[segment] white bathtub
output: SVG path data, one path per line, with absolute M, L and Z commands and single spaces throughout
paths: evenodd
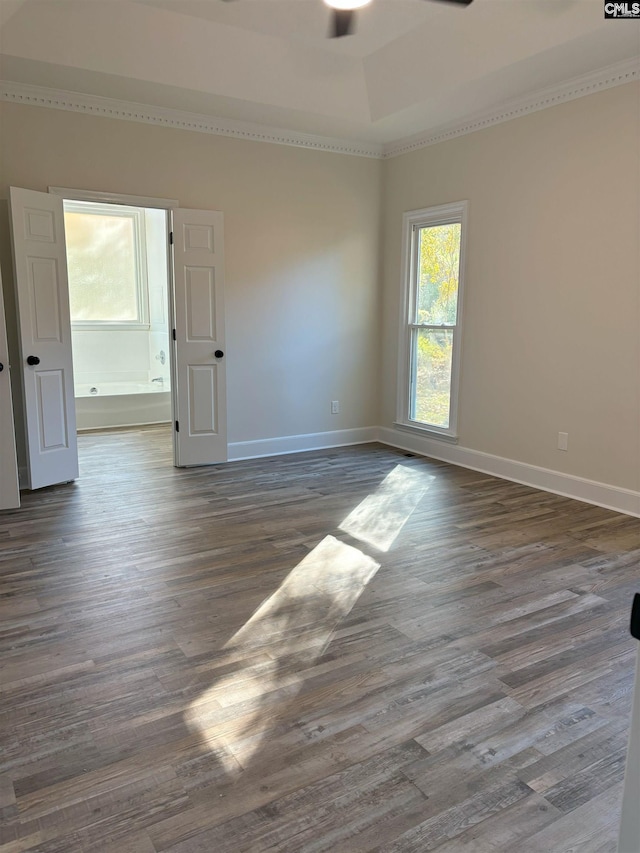
M 171 418 L 171 395 L 168 384 L 135 382 L 97 382 L 93 384 L 82 384 L 75 387 L 76 420 L 78 430 L 169 422 Z

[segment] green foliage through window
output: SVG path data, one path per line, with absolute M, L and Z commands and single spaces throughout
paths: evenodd
M 414 340 L 415 347 L 413 373 L 415 380 L 415 389 L 411 416 L 412 420 L 442 428 L 449 428 L 453 333 L 448 330 L 418 330 Z
M 457 223 L 425 227 L 419 229 L 418 259 L 419 263 L 415 322 L 419 324 L 440 325 L 455 325 L 457 312 L 461 225 Z
M 461 229 L 460 222 L 446 225 L 425 226 L 417 229 L 416 236 L 418 243 L 414 316 L 414 325 L 446 327 L 436 329 L 430 328 L 414 329 L 412 337 L 412 389 L 410 418 L 418 422 L 445 429 L 450 426 L 451 381 L 452 377 L 453 332 L 457 319 Z

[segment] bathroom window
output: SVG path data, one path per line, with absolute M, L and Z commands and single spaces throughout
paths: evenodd
M 76 201 L 65 201 L 64 206 L 71 321 L 75 328 L 111 329 L 118 328 L 149 329 L 149 316 L 146 259 L 144 209 L 125 206 Z

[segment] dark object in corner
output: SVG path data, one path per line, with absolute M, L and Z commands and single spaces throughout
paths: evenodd
M 640 640 L 640 593 L 635 593 L 631 611 L 630 628 L 630 634 L 636 639 Z

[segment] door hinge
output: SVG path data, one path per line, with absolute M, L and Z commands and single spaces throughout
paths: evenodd
M 176 432 L 179 432 L 179 422 L 177 419 L 175 422 L 175 428 Z
M 169 234 L 169 244 L 172 245 L 173 245 L 174 240 L 173 237 L 173 232 L 172 230 Z
M 175 342 L 177 339 L 176 334 L 176 330 L 175 327 L 172 331 L 172 338 Z

